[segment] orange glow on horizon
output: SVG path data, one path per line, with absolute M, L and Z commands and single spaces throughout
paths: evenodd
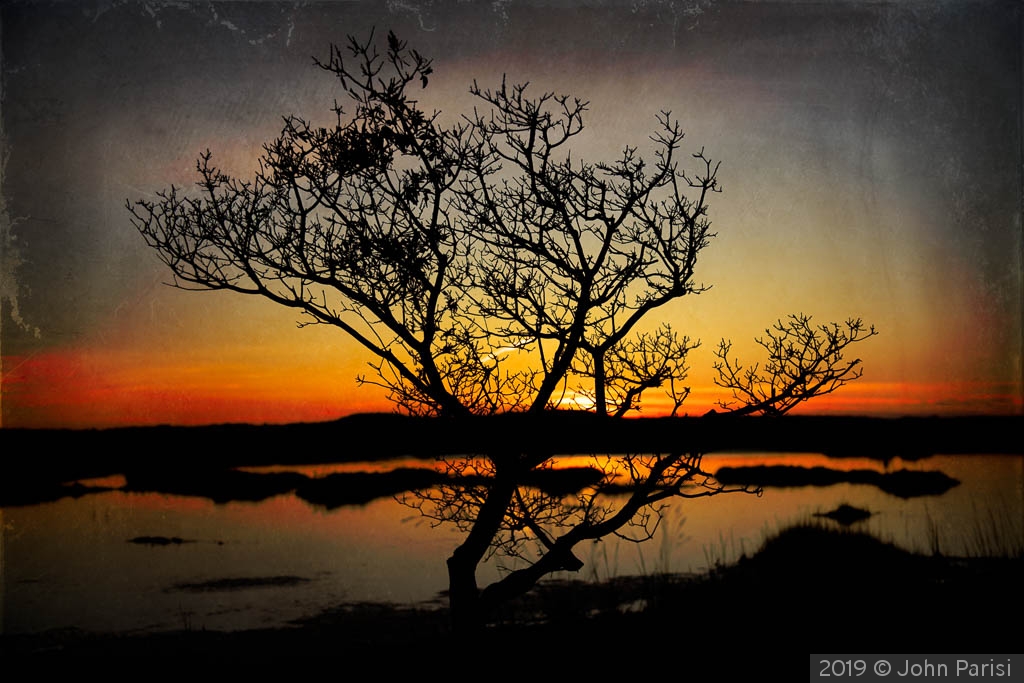
M 1024 411 L 1024 399 L 1020 385 L 990 382 L 856 382 L 841 388 L 835 393 L 816 397 L 812 400 L 794 408 L 791 414 L 808 415 L 853 415 L 876 416 L 925 415 L 1019 414 Z M 695 387 L 679 413 L 697 417 L 713 409 L 720 412 L 724 410 L 716 401 L 729 398 L 716 387 Z M 666 414 L 672 409 L 668 399 L 651 392 L 650 396 L 645 396 L 641 415 L 654 417 Z
M 90 350 L 54 350 L 26 358 L 4 357 L 3 398 L 5 427 L 50 428 L 93 428 L 160 424 L 191 425 L 229 423 L 280 423 L 325 421 L 360 412 L 390 412 L 393 407 L 379 387 L 356 385 L 349 368 L 320 367 L 315 360 L 297 360 L 290 365 L 260 366 L 244 359 L 226 364 L 219 358 L 177 359 L 160 355 Z M 1024 410 L 1020 386 L 981 382 L 912 383 L 894 382 L 857 382 L 796 408 L 794 414 L 908 415 L 1019 414 Z M 702 415 L 713 408 L 722 410 L 715 402 L 726 397 L 719 388 L 696 386 L 679 414 Z M 654 389 L 644 396 L 639 416 L 654 417 L 669 414 L 672 403 Z
M 191 365 L 167 359 L 108 352 L 82 351 L 52 351 L 25 359 L 3 358 L 5 370 L 3 381 L 4 427 L 51 428 L 97 428 L 139 425 L 194 425 L 228 423 L 282 423 L 328 421 L 352 413 L 390 410 L 390 405 L 375 387 L 356 388 L 354 379 L 303 365 L 259 368 L 213 362 Z

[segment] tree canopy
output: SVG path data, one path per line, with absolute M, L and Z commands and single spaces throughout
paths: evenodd
M 285 117 L 281 134 L 266 145 L 253 179 L 232 178 L 217 167 L 209 150 L 199 157 L 197 192 L 171 187 L 152 201 L 128 202 L 134 225 L 169 268 L 180 288 L 228 290 L 262 297 L 297 310 L 303 324 L 336 326 L 367 350 L 372 370 L 359 381 L 383 386 L 398 409 L 417 415 L 462 416 L 576 407 L 614 418 L 638 410 L 647 391 L 665 391 L 676 414 L 687 397 L 688 354 L 699 344 L 657 315 L 667 304 L 708 288 L 694 277 L 699 255 L 715 237 L 708 214 L 711 198 L 721 191 L 718 163 L 702 149 L 683 151 L 683 129 L 668 111 L 657 112 L 645 155 L 629 144 L 611 161 L 587 161 L 571 154 L 572 144 L 584 129 L 587 101 L 505 81 L 491 88 L 471 85 L 478 107 L 455 118 L 421 109 L 415 93 L 429 86 L 433 63 L 390 33 L 384 46 L 352 38 L 316 65 L 338 79 L 345 105 L 335 103 L 333 125 L 323 128 L 295 115 Z M 700 455 L 682 450 L 664 455 L 634 455 L 617 462 L 580 494 L 551 494 L 523 483 L 530 471 L 551 466 L 550 453 L 495 453 L 453 465 L 453 476 L 471 469 L 488 483 L 426 491 L 412 502 L 431 518 L 459 524 L 468 535 L 449 561 L 452 603 L 478 618 L 489 604 L 526 589 L 547 572 L 580 566 L 571 548 L 634 523 L 648 538 L 661 500 L 726 491 L 700 468 Z M 858 319 L 816 327 L 808 316 L 795 315 L 769 329 L 759 341 L 769 360 L 746 368 L 730 356 L 732 344 L 723 340 L 715 353 L 716 383 L 732 392 L 721 408 L 736 413 L 780 414 L 861 376 L 860 361 L 843 357 L 847 346 L 876 334 Z M 521 556 L 525 540 L 539 547 L 537 558 L 482 592 L 475 585 L 475 568 L 494 549 Z M 618 494 L 615 504 L 602 503 L 605 494 Z

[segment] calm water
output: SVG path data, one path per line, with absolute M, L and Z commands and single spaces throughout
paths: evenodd
M 115 491 L 39 505 L 0 509 L 0 616 L 3 633 L 22 633 L 65 627 L 98 631 L 148 631 L 185 628 L 235 629 L 282 625 L 346 601 L 443 602 L 437 595 L 447 586 L 445 560 L 461 537 L 448 527 L 433 528 L 418 513 L 390 499 L 326 512 L 287 494 L 259 503 L 214 504 L 206 499 Z M 1024 546 L 1024 457 L 956 456 L 895 465 L 915 469 L 939 469 L 963 482 L 942 496 L 902 500 L 865 485 L 839 485 L 823 488 L 766 489 L 762 497 L 738 494 L 671 503 L 656 538 L 641 545 L 610 539 L 578 547 L 577 555 L 587 564 L 577 577 L 590 580 L 663 571 L 702 571 L 710 564 L 756 551 L 767 534 L 845 502 L 877 513 L 856 527 L 910 549 L 930 552 L 936 542 L 944 554 L 982 554 L 981 537 L 995 530 L 1000 548 Z M 855 468 L 882 468 L 866 460 L 836 461 L 816 456 L 705 456 L 704 467 L 712 472 L 723 464 L 792 464 Z M 180 585 L 236 578 L 297 577 L 304 580 L 284 585 L 205 591 L 181 589 Z M 165 546 L 135 545 L 127 540 L 139 536 L 179 537 L 192 542 Z M 481 567 L 480 584 L 496 578 L 501 570 L 493 560 Z

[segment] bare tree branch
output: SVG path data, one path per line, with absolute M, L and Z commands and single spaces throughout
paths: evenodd
M 848 361 L 844 356 L 848 347 L 878 334 L 873 326 L 867 326 L 859 319 L 849 319 L 842 325 L 835 323 L 813 326 L 810 316 L 795 314 L 777 322 L 755 341 L 768 353 L 767 361 L 747 367 L 730 357 L 732 343 L 722 339 L 715 353 L 718 360 L 712 365 L 716 372 L 715 383 L 732 391 L 732 399 L 719 402 L 722 407 L 735 414 L 761 413 L 767 415 L 782 415 L 803 402 L 815 397 L 832 393 L 848 383 L 860 378 L 863 372 L 859 357 Z
M 379 49 L 373 36 L 334 47 L 316 66 L 337 79 L 344 105 L 334 102 L 332 125 L 320 126 L 294 115 L 284 117 L 280 136 L 264 145 L 258 171 L 250 181 L 231 177 L 216 166 L 209 150 L 199 155 L 195 188 L 167 190 L 127 205 L 134 226 L 172 272 L 174 287 L 226 291 L 262 297 L 297 311 L 300 325 L 334 325 L 369 352 L 368 371 L 358 382 L 385 388 L 398 411 L 440 416 L 546 410 L 563 407 L 570 397 L 600 415 L 618 419 L 639 410 L 651 390 L 665 391 L 676 415 L 687 397 L 688 353 L 700 345 L 654 317 L 665 305 L 708 288 L 694 277 L 699 255 L 713 240 L 708 203 L 720 191 L 719 164 L 701 150 L 687 155 L 681 126 L 666 110 L 657 114 L 646 154 L 629 144 L 612 160 L 590 161 L 574 158 L 569 148 L 584 129 L 587 101 L 502 80 L 496 88 L 470 87 L 479 107 L 446 125 L 440 113 L 423 111 L 414 94 L 428 86 L 433 64 L 390 32 Z M 455 524 L 466 536 L 448 561 L 452 610 L 478 626 L 488 606 L 528 588 L 547 572 L 582 566 L 571 550 L 581 541 L 616 534 L 638 542 L 653 536 L 665 501 L 729 492 L 700 468 L 700 454 L 636 455 L 600 464 L 571 492 L 546 489 L 536 478 L 556 468 L 551 452 L 508 452 L 498 447 L 491 453 L 446 463 L 449 484 L 403 499 L 434 522 Z M 725 406 L 737 413 L 781 414 L 860 377 L 860 360 L 845 361 L 846 347 L 876 334 L 858 319 L 814 327 L 802 314 L 780 322 L 757 341 L 768 352 L 768 362 L 747 369 L 730 357 L 731 344 L 723 340 L 716 353 L 717 383 L 733 392 Z M 495 552 L 530 561 L 481 592 L 476 584 L 477 565 Z

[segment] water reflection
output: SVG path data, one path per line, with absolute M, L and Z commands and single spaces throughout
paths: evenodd
M 2 513 L 3 627 L 7 633 L 34 632 L 54 628 L 117 631 L 193 628 L 234 629 L 279 625 L 342 602 L 379 601 L 406 603 L 435 600 L 448 584 L 444 561 L 463 538 L 456 530 L 431 528 L 427 520 L 389 498 L 329 511 L 286 493 L 258 502 L 215 503 L 204 498 L 115 490 L 29 506 L 5 508 Z M 826 487 L 768 488 L 762 497 L 735 495 L 671 503 L 653 541 L 639 545 L 608 538 L 576 547 L 584 565 L 579 576 L 592 581 L 633 574 L 698 571 L 755 552 L 766 535 L 845 503 L 874 513 L 856 526 L 910 550 L 958 555 L 996 554 L 1024 546 L 1024 458 L 991 456 L 943 456 L 910 463 L 889 463 L 888 468 L 939 470 L 963 482 L 943 495 L 902 500 L 869 486 L 844 483 Z M 869 461 L 836 461 L 817 456 L 704 456 L 705 470 L 751 463 L 886 469 Z M 494 560 L 482 564 L 480 582 L 491 582 L 501 576 Z M 176 539 L 190 542 L 159 544 L 128 542 L 141 537 Z M 111 479 L 99 485 L 116 488 L 129 482 Z M 323 477 L 337 472 L 325 470 L 305 475 Z M 181 590 L 181 586 L 202 586 L 209 590 Z M 581 465 L 575 458 L 563 464 Z

